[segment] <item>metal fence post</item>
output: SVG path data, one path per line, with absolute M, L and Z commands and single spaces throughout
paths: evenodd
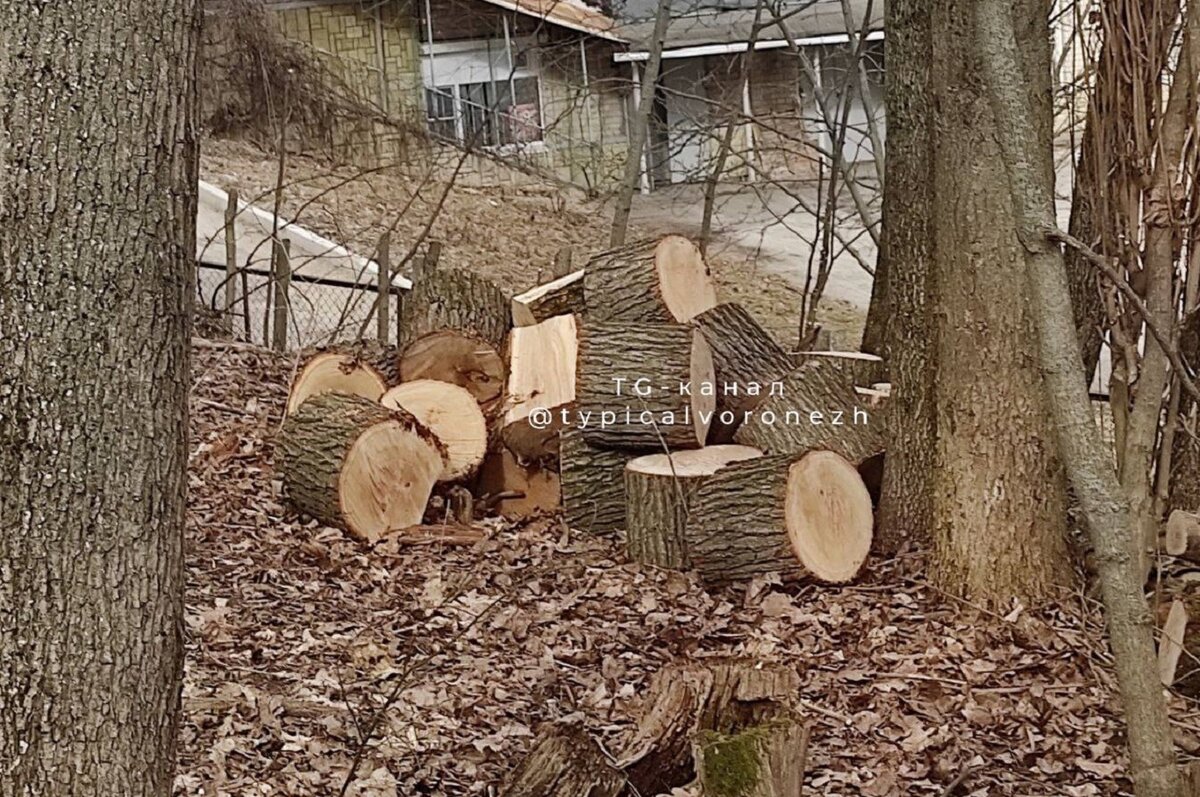
M 272 325 L 272 347 L 277 351 L 285 351 L 287 347 L 287 334 L 290 294 L 290 238 L 274 242 L 274 265 L 273 269 L 274 291 L 274 311 Z

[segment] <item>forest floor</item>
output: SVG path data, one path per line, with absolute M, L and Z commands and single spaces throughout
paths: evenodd
M 620 750 L 638 715 L 649 678 L 668 661 L 734 654 L 796 667 L 802 679 L 795 706 L 813 727 L 804 793 L 841 797 L 908 795 L 1082 797 L 1128 793 L 1112 671 L 1097 605 L 1083 593 L 1067 593 L 1049 610 L 988 613 L 940 592 L 928 583 L 925 552 L 913 549 L 891 562 L 873 559 L 857 583 L 841 587 L 756 581 L 745 586 L 706 590 L 690 575 L 632 565 L 617 540 L 568 530 L 554 517 L 515 526 L 493 524 L 490 536 L 475 547 L 402 546 L 386 541 L 371 547 L 297 517 L 281 503 L 271 448 L 296 362 L 261 350 L 198 345 L 194 357 L 187 555 L 187 662 L 177 795 L 220 795 L 487 795 L 520 759 L 541 722 L 572 715 L 612 754 Z M 1184 749 L 1200 747 L 1183 706 L 1172 705 Z

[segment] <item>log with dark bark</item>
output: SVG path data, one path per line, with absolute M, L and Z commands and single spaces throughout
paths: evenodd
M 788 580 L 806 574 L 822 582 L 843 583 L 855 578 L 865 561 L 873 537 L 873 514 L 870 494 L 854 465 L 831 451 L 814 451 L 802 456 L 772 456 L 729 464 L 704 481 L 696 491 L 689 510 L 685 538 L 691 562 L 706 582 L 721 583 L 775 572 Z
M 804 361 L 813 360 L 825 362 L 827 368 L 840 370 L 847 381 L 856 386 L 867 387 L 886 380 L 886 371 L 884 362 L 881 357 L 870 353 L 853 351 L 813 351 L 798 352 L 797 358 Z
M 577 388 L 579 419 L 585 437 L 594 445 L 640 451 L 659 451 L 701 447 L 706 440 L 715 406 L 712 354 L 702 334 L 688 326 L 675 324 L 587 322 L 580 334 Z
M 332 351 L 319 353 L 307 360 L 293 381 L 287 404 L 287 414 L 294 413 L 309 397 L 332 392 L 356 395 L 376 402 L 387 389 L 386 383 L 377 369 L 367 361 L 349 353 Z
M 539 463 L 521 463 L 508 449 L 500 448 L 488 454 L 480 471 L 477 490 L 484 505 L 495 510 L 503 517 L 514 520 L 524 518 L 541 512 L 548 513 L 556 511 L 561 505 L 561 490 L 559 473 Z
M 562 429 L 560 436 L 560 474 L 564 519 L 571 528 L 593 533 L 612 533 L 624 528 L 626 507 L 623 474 L 627 462 L 635 456 L 631 453 L 597 447 L 589 444 L 576 424 L 570 424 Z
M 710 731 L 701 733 L 696 738 L 693 751 L 701 797 L 796 797 L 801 794 L 807 751 L 808 730 L 798 718 L 781 718 L 731 734 Z
M 407 345 L 430 333 L 450 329 L 484 340 L 499 352 L 504 351 L 511 322 L 510 298 L 502 288 L 481 276 L 464 270 L 444 268 L 414 273 L 412 289 L 402 304 L 401 324 L 402 342 Z
M 598 254 L 586 265 L 584 281 L 589 321 L 616 321 L 628 323 L 658 323 L 687 322 L 716 304 L 716 293 L 708 268 L 698 248 L 688 239 L 675 235 L 669 235 L 661 239 L 639 242 Z
M 561 315 L 532 326 L 518 327 L 513 330 L 510 343 L 509 375 L 500 435 L 505 445 L 524 462 L 558 460 L 558 432 L 562 425 L 561 410 L 575 400 L 578 339 L 575 316 Z
M 476 399 L 486 413 L 491 413 L 498 406 L 504 387 L 507 373 L 502 349 L 498 349 L 486 340 L 470 333 L 453 330 L 440 330 L 418 338 L 404 348 L 399 360 L 398 368 L 401 380 L 433 379 L 454 384 L 467 389 Z
M 712 351 L 715 373 L 717 406 L 708 440 L 713 443 L 728 443 L 740 425 L 743 412 L 754 407 L 768 391 L 769 384 L 794 370 L 803 359 L 790 354 L 739 304 L 725 302 L 696 316 L 693 323 L 703 334 Z M 737 390 L 724 390 L 727 385 L 735 385 Z M 732 415 L 721 418 L 728 410 Z
M 633 737 L 619 757 L 619 763 L 637 793 L 648 795 L 664 794 L 688 784 L 694 778 L 693 741 L 703 732 L 732 733 L 788 715 L 798 696 L 800 684 L 796 671 L 789 667 L 765 664 L 757 660 L 724 658 L 693 662 L 671 663 L 653 676 L 644 704 L 646 707 Z
M 407 411 L 431 431 L 446 449 L 446 465 L 437 480 L 443 482 L 457 482 L 470 478 L 479 468 L 488 449 L 489 435 L 486 419 L 474 397 L 466 389 L 450 383 L 426 379 L 402 383 L 387 391 L 380 399 L 380 403 L 387 408 Z
M 794 454 L 816 449 L 826 449 L 836 452 L 857 465 L 882 452 L 884 448 L 882 421 L 875 412 L 868 410 L 855 391 L 852 378 L 836 360 L 822 358 L 809 361 L 782 379 L 782 389 L 779 395 L 768 395 L 746 417 L 734 438 L 737 443 L 757 447 L 769 454 Z
M 535 325 L 556 316 L 573 314 L 581 317 L 586 309 L 584 290 L 584 271 L 581 269 L 557 278 L 550 282 L 534 287 L 514 297 L 511 303 L 511 311 L 514 325 L 518 327 Z
M 625 469 L 626 517 L 626 540 L 630 558 L 635 561 L 667 568 L 684 569 L 690 565 L 684 533 L 692 499 L 697 489 L 706 479 L 729 463 L 759 457 L 763 453 L 756 448 L 734 445 L 719 445 L 704 448 L 643 456 L 630 461 Z
M 611 765 L 601 749 L 580 725 L 564 722 L 547 724 L 540 729 L 529 754 L 509 777 L 499 792 L 502 797 L 618 797 L 624 790 L 626 779 L 620 771 Z
M 296 509 L 328 525 L 341 527 L 357 538 L 373 542 L 388 533 L 421 523 L 431 491 L 445 465 L 445 449 L 435 435 L 407 412 L 387 408 L 359 396 L 329 393 L 313 397 L 286 419 L 278 437 L 276 469 L 282 478 L 285 495 Z

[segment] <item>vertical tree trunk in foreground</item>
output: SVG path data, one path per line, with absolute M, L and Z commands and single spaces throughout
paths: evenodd
M 1026 273 L 1038 326 L 1039 353 L 1060 450 L 1093 540 L 1111 644 L 1128 728 L 1131 772 L 1137 797 L 1180 797 L 1183 783 L 1176 765 L 1167 710 L 1156 671 L 1151 617 L 1144 597 L 1142 572 L 1137 566 L 1130 518 L 1109 455 L 1098 434 L 1087 391 L 1062 254 L 1046 235 L 1055 228 L 1052 180 L 1040 165 L 1050 154 L 1050 142 L 1041 136 L 1029 96 L 1022 83 L 1018 44 L 1009 4 L 1000 0 L 978 0 L 975 7 L 977 48 L 994 115 L 1007 121 L 996 130 L 1008 173 L 1009 187 L 1020 225 L 1018 231 L 1025 250 Z
M 877 528 L 878 545 L 886 553 L 894 552 L 910 535 L 928 536 L 931 524 L 929 482 L 933 464 L 933 423 L 931 337 L 927 298 L 932 285 L 931 261 L 933 252 L 930 217 L 932 168 L 929 83 L 930 35 L 929 9 L 925 0 L 890 0 L 885 9 L 888 38 L 886 96 L 888 135 L 883 215 L 884 229 L 879 263 L 887 265 L 876 273 L 876 291 L 885 291 L 882 308 L 873 295 L 871 312 L 889 314 L 883 353 L 893 388 L 887 420 L 887 454 Z
M 196 208 L 195 49 L 198 29 L 195 0 L 64 0 L 39 4 L 0 0 L 0 100 L 7 128 L 0 135 L 0 534 L 0 795 L 129 795 L 165 797 L 171 793 L 182 673 L 182 537 L 185 507 L 189 338 Z
M 1015 597 L 1027 605 L 1045 600 L 1054 586 L 1068 584 L 1072 573 L 1065 540 L 1065 487 L 1037 361 L 1030 353 L 1035 332 L 1034 317 L 1022 280 L 1024 261 L 997 136 L 1006 121 L 993 118 L 978 73 L 970 4 L 944 0 L 933 5 L 931 88 L 936 99 L 933 200 L 935 292 L 936 421 L 936 461 L 931 488 L 934 538 L 936 545 L 935 576 L 944 589 L 988 606 L 1007 607 Z M 1024 63 L 1018 65 L 1034 116 L 1038 158 L 1031 168 L 1051 180 L 1049 41 L 1044 29 L 1048 12 L 1046 0 L 1020 0 L 1016 6 L 1025 25 Z M 1029 23 L 1041 19 L 1040 32 Z

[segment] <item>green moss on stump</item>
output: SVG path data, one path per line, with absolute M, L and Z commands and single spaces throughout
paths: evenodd
M 767 729 L 760 727 L 732 735 L 725 735 L 713 732 L 701 734 L 698 741 L 703 754 L 703 781 L 705 797 L 746 797 L 752 793 L 758 782 L 760 775 L 759 744 Z

